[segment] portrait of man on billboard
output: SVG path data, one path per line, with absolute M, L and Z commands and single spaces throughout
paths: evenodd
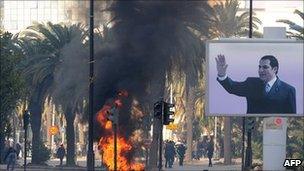
M 220 40 L 214 40 L 207 42 L 206 46 L 207 68 L 206 73 L 207 77 L 206 88 L 207 92 L 205 97 L 206 105 L 205 113 L 209 116 L 299 116 L 303 116 L 303 97 L 304 89 L 303 84 L 304 80 L 303 65 L 304 60 L 303 58 L 304 52 L 303 42 L 288 40 L 257 40 L 225 39 Z
M 283 81 L 277 76 L 279 69 L 279 63 L 276 57 L 272 55 L 266 55 L 262 57 L 259 61 L 258 69 L 258 73 L 259 77 L 248 77 L 245 81 L 241 82 L 235 81 L 231 79 L 226 71 L 228 66 L 225 59 L 225 55 L 219 54 L 216 59 L 217 76 L 217 80 L 223 87 L 226 91 L 237 96 L 246 97 L 247 103 L 247 113 L 296 113 L 296 91 L 294 87 Z

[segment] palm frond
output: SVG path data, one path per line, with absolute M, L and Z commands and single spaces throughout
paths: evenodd
M 287 33 L 288 37 L 293 38 L 300 39 L 298 40 L 303 40 L 304 38 L 304 27 L 299 25 L 292 21 L 285 19 L 280 19 L 276 21 L 282 23 L 283 23 L 288 25 L 290 30 L 291 31 L 287 31 Z M 300 10 L 295 10 L 294 13 L 298 15 L 303 19 L 301 20 L 304 20 L 303 16 L 304 16 L 303 12 L 299 11 Z
M 304 21 L 304 13 L 300 11 L 297 9 L 293 12 L 296 14 L 298 14 Z

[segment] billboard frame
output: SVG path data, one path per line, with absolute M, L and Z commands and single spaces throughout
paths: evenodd
M 207 89 L 205 96 L 205 116 L 210 117 L 224 116 L 231 117 L 304 117 L 304 109 L 303 109 L 302 113 L 295 114 L 291 114 L 285 113 L 286 114 L 262 113 L 254 113 L 246 114 L 244 111 L 244 114 L 236 114 L 238 115 L 220 113 L 216 114 L 214 113 L 210 114 L 209 105 L 209 79 L 210 81 L 209 74 L 209 48 L 210 44 L 215 43 L 288 43 L 303 44 L 303 48 L 304 46 L 304 42 L 303 40 L 283 39 L 255 39 L 241 38 L 243 39 L 237 38 L 222 38 L 224 39 L 214 40 L 207 40 L 205 45 L 206 51 L 206 80 L 206 91 Z M 304 73 L 304 58 L 303 60 L 302 69 L 302 73 Z M 302 97 L 304 98 L 304 90 L 302 93 Z M 304 83 L 302 83 L 302 86 L 304 86 Z

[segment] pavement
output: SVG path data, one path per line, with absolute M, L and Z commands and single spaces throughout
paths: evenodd
M 172 168 L 163 168 L 164 171 L 183 171 L 181 170 L 190 171 L 194 171 L 198 170 L 203 171 L 225 171 L 234 171 L 241 170 L 241 162 L 240 164 L 239 160 L 234 160 L 231 162 L 236 164 L 230 165 L 224 165 L 223 163 L 223 159 L 219 160 L 213 161 L 213 165 L 212 167 L 208 167 L 208 159 L 206 158 L 202 158 L 204 159 L 196 160 L 191 161 L 193 162 L 184 163 L 184 165 L 183 166 L 179 166 L 177 161 L 176 160 Z
M 234 165 L 223 165 L 222 162 L 223 162 L 221 158 L 221 160 L 213 161 L 213 167 L 208 167 L 208 159 L 203 159 L 199 160 L 195 160 L 190 163 L 184 163 L 184 165 L 183 166 L 179 166 L 177 161 L 176 160 L 172 168 L 167 168 L 163 167 L 163 171 L 183 171 L 181 170 L 190 171 L 194 171 L 198 170 L 203 171 L 212 171 L 219 170 L 232 171 L 241 170 L 241 166 L 239 162 L 239 160 L 233 160 Z M 77 164 L 78 166 L 75 167 L 59 166 L 59 160 L 57 159 L 51 159 L 47 164 L 49 165 L 43 166 L 27 166 L 27 171 L 85 171 L 86 169 L 86 162 L 85 158 L 79 158 Z M 18 160 L 18 163 L 14 171 L 22 171 L 25 169 L 22 167 L 23 161 L 24 160 Z M 105 171 L 106 169 L 100 167 L 101 162 L 97 160 L 96 159 L 95 165 L 98 166 L 94 169 L 97 171 Z M 0 169 L 1 171 L 5 171 L 6 169 L 6 165 L 0 165 Z

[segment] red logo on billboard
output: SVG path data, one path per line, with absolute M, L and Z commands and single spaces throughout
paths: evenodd
M 282 125 L 282 118 L 275 118 L 275 124 L 278 126 Z

